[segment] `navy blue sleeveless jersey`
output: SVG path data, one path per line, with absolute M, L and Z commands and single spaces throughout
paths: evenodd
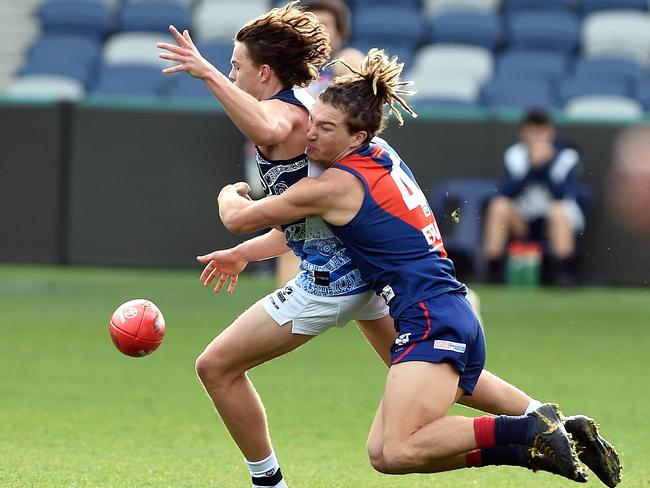
M 406 307 L 447 292 L 467 293 L 466 287 L 456 279 L 453 263 L 447 256 L 438 226 L 425 197 L 416 182 L 410 170 L 393 149 L 382 139 L 374 138 L 372 142 L 344 158 L 332 167 L 351 173 L 361 180 L 365 189 L 364 200 L 358 213 L 348 224 L 341 226 L 331 226 L 335 235 L 345 244 L 347 251 L 361 271 L 362 275 L 376 292 L 383 295 L 389 305 L 391 316 L 398 317 Z
M 309 217 L 282 226 L 288 245 L 301 260 L 301 272 L 296 278 L 296 285 L 309 293 L 321 296 L 335 296 L 356 294 L 370 290 L 369 285 L 362 280 L 360 271 L 353 264 L 340 240 L 336 238 L 327 224 L 318 217 Z M 321 170 L 309 162 L 305 153 L 288 160 L 270 160 L 256 147 L 256 161 L 266 195 L 278 195 L 284 192 L 288 187 L 307 176 L 316 176 Z M 282 90 L 269 99 L 276 99 L 310 110 L 314 102 L 313 98 L 304 89 L 295 87 Z

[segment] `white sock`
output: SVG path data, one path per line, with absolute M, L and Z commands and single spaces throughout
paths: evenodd
M 535 399 L 532 399 L 529 404 L 524 413 L 524 415 L 528 415 L 529 414 L 541 406 L 542 404 L 541 402 Z
M 252 488 L 288 488 L 282 476 L 278 461 L 273 450 L 268 457 L 258 461 L 252 461 L 245 460 L 252 478 Z M 272 480 L 273 484 L 269 484 Z

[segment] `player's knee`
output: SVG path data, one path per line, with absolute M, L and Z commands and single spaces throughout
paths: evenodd
M 373 443 L 369 442 L 367 445 L 367 451 L 369 459 L 371 465 L 376 471 L 387 474 L 387 470 L 385 462 L 383 456 L 383 448 L 381 444 Z
M 195 369 L 198 376 L 202 383 L 207 387 L 216 388 L 222 384 L 232 382 L 234 376 L 238 374 L 230 365 L 226 355 L 220 354 L 218 345 L 213 343 L 199 355 L 195 363 Z
M 393 442 L 391 443 L 384 444 L 382 452 L 383 471 L 381 472 L 388 474 L 398 474 L 408 472 L 412 467 L 417 465 L 417 460 L 414 451 L 405 444 Z
M 208 383 L 212 374 L 211 363 L 209 356 L 208 356 L 205 351 L 197 357 L 195 364 L 195 368 L 197 375 L 203 384 Z

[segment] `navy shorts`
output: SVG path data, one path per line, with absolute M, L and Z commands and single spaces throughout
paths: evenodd
M 412 305 L 406 308 L 395 322 L 399 334 L 391 349 L 392 354 L 391 365 L 407 361 L 421 361 L 435 363 L 449 362 L 460 372 L 459 386 L 471 396 L 485 363 L 486 355 L 484 332 L 478 318 L 463 294 L 457 293 L 446 293 Z

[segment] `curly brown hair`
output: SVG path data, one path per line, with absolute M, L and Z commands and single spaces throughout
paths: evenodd
M 350 13 L 346 4 L 341 0 L 303 0 L 301 3 L 302 8 L 307 11 L 312 12 L 323 11 L 331 13 L 334 16 L 336 27 L 343 41 L 348 39 L 350 32 Z
M 293 7 L 299 2 L 295 0 L 280 8 L 275 8 L 263 15 L 246 23 L 236 34 L 235 40 L 244 43 L 253 62 L 257 65 L 268 64 L 279 77 L 285 87 L 298 86 L 305 86 L 318 77 L 320 69 L 330 57 L 331 51 L 329 36 L 314 14 Z
M 396 105 L 400 106 L 414 118 L 418 116 L 402 97 L 402 95 L 413 95 L 416 91 L 402 88 L 414 84 L 410 81 L 401 81 L 400 76 L 404 67 L 404 63 L 399 63 L 397 57 L 389 58 L 383 50 L 372 48 L 364 59 L 359 70 L 355 70 L 341 60 L 336 60 L 329 64 L 340 63 L 350 69 L 350 74 L 335 78 L 329 86 L 320 94 L 319 99 L 325 103 L 332 105 L 345 113 L 346 117 L 346 124 L 350 133 L 365 131 L 369 134 L 365 143 L 384 130 L 389 114 L 394 114 L 398 121 L 399 125 L 403 125 L 403 118 Z M 388 114 L 384 112 L 384 105 L 388 105 Z

